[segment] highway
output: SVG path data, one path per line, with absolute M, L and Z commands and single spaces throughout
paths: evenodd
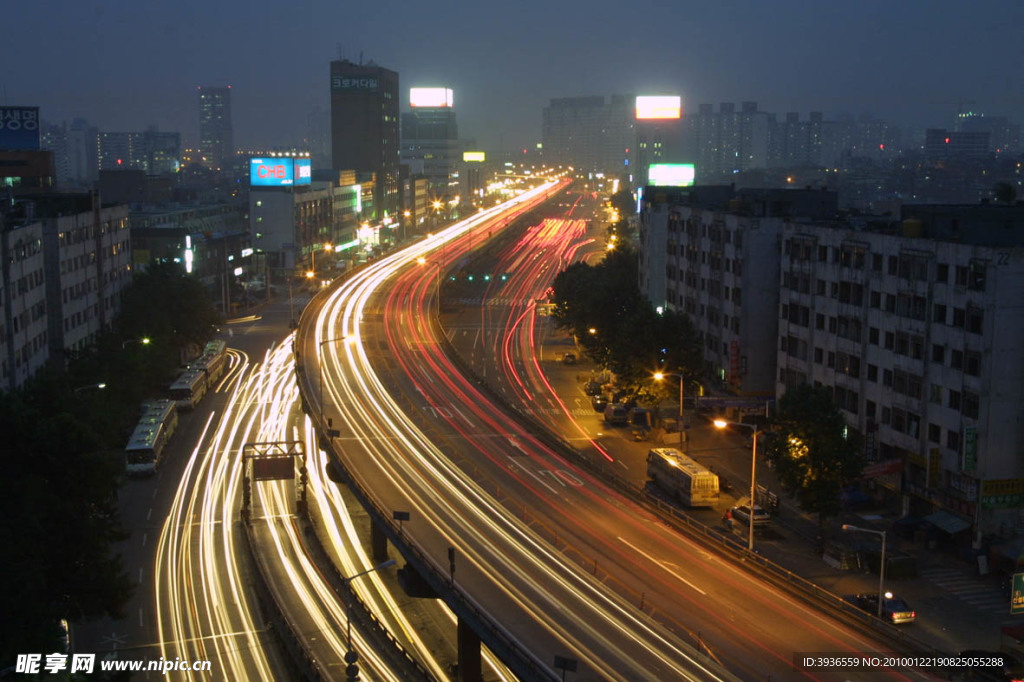
M 878 644 L 703 548 L 680 537 L 649 513 L 559 457 L 491 401 L 444 356 L 431 315 L 440 274 L 469 247 L 469 238 L 458 232 L 445 238 L 445 253 L 408 253 L 382 262 L 359 282 L 347 283 L 319 318 L 312 352 L 323 351 L 325 411 L 341 434 L 337 442 L 345 466 L 372 492 L 381 508 L 412 510 L 407 532 L 442 571 L 446 566 L 445 548 L 455 547 L 458 558 L 455 580 L 546 664 L 557 654 L 578 657 L 585 670 L 579 679 L 679 679 L 726 676 L 715 660 L 740 678 L 858 679 L 857 675 L 792 670 L 793 653 L 807 651 L 850 652 L 879 650 Z M 539 292 L 511 284 L 503 300 L 511 301 L 504 328 L 530 330 L 522 311 Z M 539 255 L 549 254 L 552 233 L 578 237 L 574 230 L 540 230 L 529 243 L 546 245 Z M 523 356 L 506 336 L 494 358 Z M 502 366 L 501 371 L 525 387 L 520 368 Z M 541 284 L 539 272 L 523 268 L 524 281 Z M 918 673 L 888 673 L 898 679 L 914 679 Z M 878 679 L 878 670 L 860 679 Z

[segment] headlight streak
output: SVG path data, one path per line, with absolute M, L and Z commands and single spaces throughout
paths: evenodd
M 584 631 L 623 660 L 629 655 L 618 643 L 626 640 L 649 648 L 656 643 L 663 653 L 656 654 L 673 671 L 683 659 L 706 674 L 712 674 L 667 637 L 644 615 L 639 617 L 630 606 L 625 606 L 619 597 L 580 572 L 570 568 L 525 526 L 512 518 L 506 508 L 496 504 L 442 454 L 394 404 L 370 366 L 365 347 L 360 344 L 343 344 L 344 364 L 335 344 L 322 345 L 325 377 L 324 402 L 336 411 L 355 440 L 370 452 L 392 484 L 404 488 L 424 518 L 430 518 L 442 536 L 474 540 L 471 545 L 489 553 L 500 551 L 490 538 L 500 539 L 502 549 L 515 555 L 499 555 L 496 561 L 482 554 L 465 557 L 482 571 L 499 564 L 508 571 L 500 576 L 492 574 L 507 595 L 529 612 L 531 603 L 510 577 L 530 585 L 552 604 L 565 598 L 554 594 L 555 586 L 577 595 L 571 603 L 587 602 Z M 347 286 L 328 304 L 316 334 L 317 343 L 338 333 L 335 327 L 325 320 L 340 319 L 341 334 L 363 338 L 359 328 L 368 297 L 396 265 L 383 260 L 360 275 L 358 284 Z M 543 618 L 543 627 L 574 645 L 576 650 L 586 651 L 589 645 L 576 639 L 558 620 L 535 613 L 534 617 Z M 593 654 L 584 658 L 609 679 L 625 679 L 622 672 L 600 663 Z M 461 502 L 468 499 L 473 507 L 457 506 L 431 492 L 431 486 L 442 486 Z M 474 518 L 474 524 L 453 526 L 431 512 L 440 509 L 455 518 Z M 334 369 L 343 366 L 355 374 L 345 383 L 333 375 Z M 414 470 L 412 461 L 404 459 L 415 452 L 417 465 L 427 470 L 425 475 Z M 413 481 L 423 487 L 424 493 L 407 487 Z M 547 574 L 543 585 L 534 577 Z M 349 299 L 343 306 L 341 299 L 347 295 Z

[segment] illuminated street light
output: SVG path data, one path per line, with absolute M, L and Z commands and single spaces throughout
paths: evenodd
M 756 425 L 739 422 L 728 421 L 720 419 L 717 419 L 712 422 L 717 428 L 722 429 L 728 426 L 738 426 L 752 428 L 752 438 L 751 475 L 749 507 L 749 517 L 748 550 L 754 552 L 754 532 L 756 480 L 756 470 L 757 442 L 760 431 Z
M 107 383 L 95 383 L 91 384 L 82 386 L 72 389 L 74 393 L 78 393 L 87 390 L 92 389 L 96 389 L 101 390 L 107 387 Z
M 680 442 L 682 443 L 684 439 L 684 378 L 682 374 L 674 373 L 670 373 L 656 372 L 653 376 L 656 381 L 663 381 L 665 377 L 672 376 L 679 378 L 679 422 L 678 426 L 680 433 Z
M 144 345 L 148 345 L 151 343 L 151 339 L 147 337 L 145 337 L 138 339 L 132 339 L 122 342 L 122 351 L 129 344 L 134 343 L 138 343 Z

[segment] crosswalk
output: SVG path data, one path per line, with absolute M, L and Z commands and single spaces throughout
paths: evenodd
M 983 611 L 1009 611 L 1009 597 L 1000 590 L 996 585 L 984 582 L 955 568 L 929 567 L 919 572 L 919 577 L 930 581 L 946 590 L 947 594 L 957 598 Z

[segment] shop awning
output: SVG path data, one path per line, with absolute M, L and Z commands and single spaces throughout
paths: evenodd
M 954 534 L 970 528 L 971 524 L 970 522 L 960 517 L 945 511 L 939 511 L 925 517 L 925 520 L 934 526 L 949 534 Z

